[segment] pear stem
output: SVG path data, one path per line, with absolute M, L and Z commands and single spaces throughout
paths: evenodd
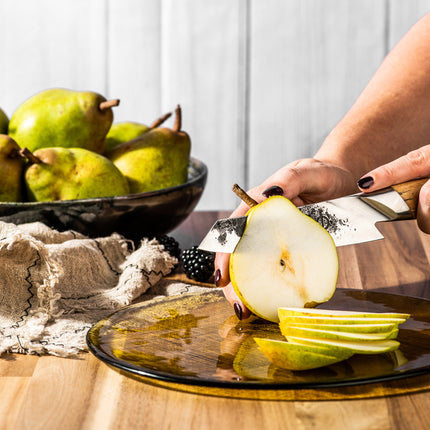
M 233 192 L 245 203 L 250 207 L 252 207 L 258 204 L 255 200 L 250 197 L 242 188 L 240 188 L 238 184 L 234 184 L 232 188 Z
M 152 129 L 157 127 L 164 123 L 172 114 L 173 113 L 169 112 L 156 120 L 151 124 L 149 128 Z
M 178 104 L 176 109 L 175 112 L 175 122 L 173 126 L 173 131 L 178 132 L 181 130 L 182 124 L 182 113 L 180 105 Z
M 23 158 L 27 158 L 32 164 L 39 164 L 43 162 L 29 150 L 25 147 L 19 151 L 19 153 Z
M 112 107 L 117 106 L 119 105 L 120 101 L 119 99 L 115 99 L 111 100 L 108 100 L 104 101 L 99 104 L 99 108 L 102 112 L 103 111 Z

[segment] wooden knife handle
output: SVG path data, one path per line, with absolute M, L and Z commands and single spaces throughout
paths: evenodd
M 419 193 L 421 189 L 425 182 L 429 181 L 429 178 L 425 178 L 421 179 L 417 179 L 402 183 L 391 186 L 398 193 L 399 193 L 402 198 L 406 203 L 411 211 L 413 218 L 416 218 L 418 199 Z

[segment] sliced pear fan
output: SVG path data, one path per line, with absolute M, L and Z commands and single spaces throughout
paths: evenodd
M 304 328 L 300 326 L 291 326 L 289 325 L 285 326 L 281 325 L 281 332 L 285 337 L 294 336 L 308 338 L 336 339 L 340 340 L 364 341 L 373 341 L 391 339 L 395 339 L 398 333 L 398 329 L 395 329 L 389 332 L 373 333 L 358 333 L 354 332 L 338 331 L 319 329 Z

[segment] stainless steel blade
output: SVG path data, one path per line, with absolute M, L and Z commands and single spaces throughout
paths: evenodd
M 370 194 L 357 194 L 323 202 L 301 206 L 299 210 L 321 224 L 329 233 L 332 237 L 336 246 L 341 246 L 383 239 L 382 235 L 375 225 L 377 222 L 411 218 L 409 207 L 397 192 L 390 188 Z M 217 221 L 203 240 L 199 247 L 205 250 L 229 253 L 233 252 L 242 235 L 246 225 L 247 216 L 243 217 L 222 219 Z

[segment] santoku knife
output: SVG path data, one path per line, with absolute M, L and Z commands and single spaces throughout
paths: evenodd
M 302 206 L 297 209 L 321 224 L 330 234 L 334 240 L 336 246 L 341 246 L 367 242 L 384 238 L 375 225 L 378 222 L 415 218 L 419 192 L 422 186 L 428 178 L 401 183 L 388 188 L 371 193 L 360 193 L 322 202 Z M 232 253 L 243 234 L 246 225 L 247 217 L 241 217 L 221 219 L 215 223 L 199 246 L 200 249 L 216 252 Z

